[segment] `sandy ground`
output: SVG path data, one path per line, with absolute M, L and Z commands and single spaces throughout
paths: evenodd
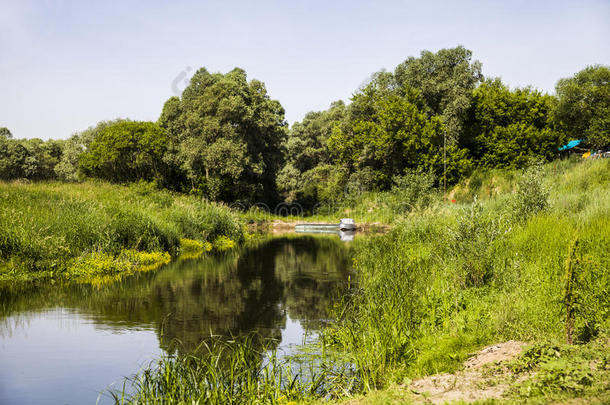
M 464 363 L 464 370 L 451 374 L 440 374 L 426 377 L 412 382 L 408 388 L 414 393 L 415 401 L 419 403 L 440 404 L 457 401 L 470 402 L 486 399 L 500 398 L 509 387 L 505 384 L 490 384 L 487 378 L 482 374 L 482 368 L 486 365 L 513 359 L 521 353 L 526 343 L 514 341 L 509 341 L 490 346 L 483 349 Z

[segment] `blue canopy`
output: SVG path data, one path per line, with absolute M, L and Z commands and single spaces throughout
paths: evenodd
M 559 147 L 558 150 L 561 151 L 567 150 L 573 148 L 578 145 L 582 142 L 586 140 L 582 139 L 579 139 L 581 140 L 573 140 L 569 141 L 566 145 Z

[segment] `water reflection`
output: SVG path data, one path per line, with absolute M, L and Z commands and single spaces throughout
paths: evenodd
M 93 381 L 100 391 L 110 383 L 139 370 L 135 359 L 148 358 L 161 348 L 168 353 L 191 350 L 210 335 L 239 336 L 255 331 L 263 338 L 294 337 L 304 330 L 317 330 L 328 318 L 328 311 L 334 299 L 346 292 L 350 263 L 349 247 L 334 237 L 301 236 L 269 239 L 255 246 L 216 257 L 209 256 L 197 260 L 177 261 L 156 272 L 138 274 L 114 285 L 96 287 L 81 285 L 61 287 L 49 286 L 31 291 L 0 288 L 0 369 L 0 403 L 22 402 L 39 398 L 12 396 L 6 382 L 26 380 L 29 371 L 19 370 L 20 365 L 28 365 L 28 370 L 35 370 L 37 365 L 44 363 L 44 372 L 68 384 L 72 379 Z M 32 347 L 40 347 L 53 336 L 59 341 L 70 338 L 70 347 L 47 348 L 44 352 L 33 352 Z M 38 394 L 50 403 L 68 403 L 67 399 L 51 393 L 42 393 L 33 381 L 26 389 Z M 82 358 L 85 352 L 91 372 L 87 373 L 77 367 L 72 371 L 66 366 L 68 357 Z M 107 373 L 100 381 L 99 369 L 107 369 L 115 376 L 110 381 Z M 72 403 L 90 403 L 94 397 L 78 398 Z M 138 348 L 131 343 L 135 338 L 147 343 Z M 121 358 L 120 365 L 108 364 L 109 358 Z M 90 349 L 91 335 L 95 335 L 95 352 Z M 24 337 L 30 340 L 31 347 L 23 347 Z M 40 382 L 45 376 L 37 375 L 38 386 L 45 387 Z M 113 355 L 95 357 L 96 351 Z M 119 340 L 103 336 L 122 335 Z M 148 338 L 156 335 L 156 343 Z
M 348 230 L 346 231 L 339 231 L 340 240 L 344 242 L 348 242 L 353 241 L 356 234 L 356 231 L 352 230 Z

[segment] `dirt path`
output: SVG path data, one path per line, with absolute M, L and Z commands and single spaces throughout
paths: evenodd
M 456 401 L 471 402 L 479 400 L 500 398 L 509 387 L 509 384 L 498 384 L 483 374 L 482 370 L 485 365 L 513 359 L 521 353 L 525 344 L 517 341 L 509 341 L 500 344 L 496 344 L 485 348 L 464 363 L 464 370 L 451 374 L 440 374 L 427 377 L 414 381 L 410 384 L 409 388 L 414 394 L 415 403 L 424 403 L 439 404 Z

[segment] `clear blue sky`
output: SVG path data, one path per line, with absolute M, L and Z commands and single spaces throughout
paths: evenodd
M 272 98 L 280 100 L 291 124 L 309 111 L 324 109 L 334 100 L 347 100 L 358 86 L 373 72 L 383 68 L 391 70 L 408 56 L 417 56 L 423 48 L 432 51 L 461 44 L 473 51 L 474 57 L 483 63 L 483 73 L 488 76 L 500 76 L 510 86 L 531 86 L 552 92 L 557 79 L 571 75 L 591 63 L 610 64 L 610 1 L 375 1 L 63 1 L 0 0 L 0 126 L 7 126 L 16 137 L 65 138 L 101 120 L 123 117 L 140 120 L 156 120 L 166 99 L 174 94 L 172 83 L 190 66 L 193 70 L 204 65 L 210 71 L 226 72 L 236 66 L 244 68 L 250 77 L 264 81 Z M 179 80 L 176 86 L 181 90 L 185 84 Z

